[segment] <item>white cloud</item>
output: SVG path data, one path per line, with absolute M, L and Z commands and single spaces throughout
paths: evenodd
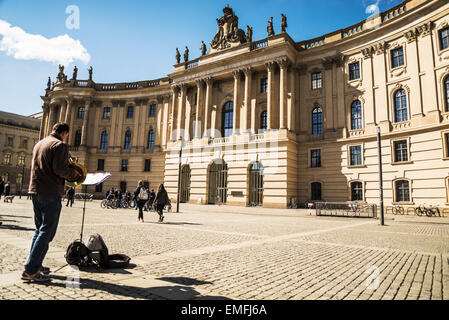
M 47 38 L 38 34 L 31 34 L 27 33 L 22 29 L 18 27 L 13 27 L 7 22 L 0 19 L 0 36 L 4 37 L 0 41 L 0 51 L 4 51 L 8 56 L 12 56 L 16 59 L 27 60 L 37 60 L 59 64 L 68 65 L 76 60 L 83 61 L 86 65 L 90 60 L 90 55 L 80 42 L 70 37 L 66 34 L 52 38 Z
M 380 0 L 377 0 L 375 4 L 370 5 L 366 7 L 365 13 L 368 14 L 378 14 L 380 11 L 379 6 Z

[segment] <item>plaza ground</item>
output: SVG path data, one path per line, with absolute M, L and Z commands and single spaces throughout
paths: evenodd
M 116 299 L 192 300 L 201 299 L 286 300 L 315 299 L 384 299 L 388 300 L 419 299 L 449 300 L 449 217 L 437 218 L 386 215 L 386 226 L 380 226 L 379 220 L 354 218 L 318 217 L 308 214 L 308 210 L 294 210 L 181 204 L 181 213 L 166 213 L 164 224 L 159 224 L 156 213 L 145 213 L 145 223 L 137 222 L 137 211 L 128 209 L 101 209 L 99 201 L 87 202 L 83 240 L 87 242 L 89 235 L 96 233 L 102 235 L 111 253 L 122 253 L 131 257 L 131 267 L 123 270 L 100 270 L 92 268 L 77 273 L 68 266 L 52 274 L 52 281 L 47 284 L 26 284 L 19 279 L 27 258 L 34 230 L 33 215 L 31 201 L 16 198 L 13 204 L 0 202 L 0 273 L 0 300 L 48 299 L 99 299 L 103 300 Z M 55 270 L 65 265 L 64 254 L 68 244 L 79 237 L 82 218 L 82 202 L 77 201 L 72 208 L 63 207 L 58 231 L 43 264 Z M 69 281 L 79 276 L 79 281 Z

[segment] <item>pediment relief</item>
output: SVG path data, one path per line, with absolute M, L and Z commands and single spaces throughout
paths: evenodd
M 437 29 L 441 29 L 445 28 L 449 26 L 449 22 L 446 20 L 442 21 L 437 27 Z
M 352 81 L 347 84 L 347 87 L 352 88 L 350 87 L 355 88 L 357 89 L 361 87 L 363 83 L 361 79 L 360 80 Z

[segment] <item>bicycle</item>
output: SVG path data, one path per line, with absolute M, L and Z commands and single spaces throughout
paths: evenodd
M 440 211 L 438 207 L 432 207 L 434 206 L 426 207 L 425 205 L 421 205 L 415 208 L 415 214 L 419 216 L 421 216 L 424 214 L 428 217 L 438 216 L 441 217 L 441 215 Z
M 396 215 L 404 215 L 405 213 L 404 207 L 399 205 L 395 205 L 392 209 L 393 214 Z
M 115 199 L 103 199 L 100 204 L 101 208 L 106 209 L 104 208 L 111 209 L 116 209 L 117 207 L 117 203 Z

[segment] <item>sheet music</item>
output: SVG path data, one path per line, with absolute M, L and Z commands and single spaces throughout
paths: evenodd
M 94 173 L 88 173 L 84 182 L 82 185 L 96 185 L 100 184 L 109 178 L 112 175 L 109 173 L 98 173 L 92 174 Z

